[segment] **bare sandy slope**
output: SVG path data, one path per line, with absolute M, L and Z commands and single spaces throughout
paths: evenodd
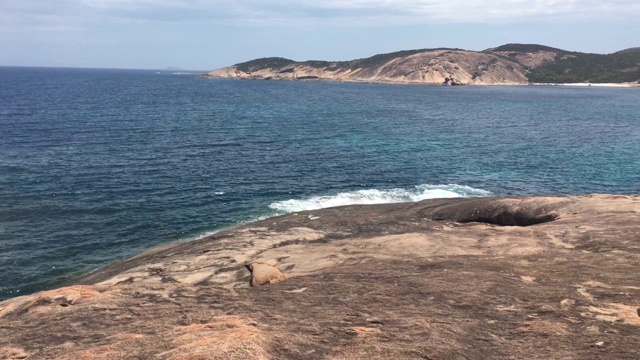
M 166 246 L 105 268 L 76 281 L 75 285 L 0 302 L 0 359 L 355 359 L 372 358 L 461 359 L 512 358 L 525 359 L 639 359 L 640 351 L 640 196 L 593 195 L 577 197 L 495 198 L 430 200 L 417 203 L 342 207 L 287 215 L 258 222 L 193 242 Z

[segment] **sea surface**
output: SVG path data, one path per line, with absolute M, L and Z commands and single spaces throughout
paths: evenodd
M 640 88 L 581 88 L 530 86 L 510 87 L 453 87 L 311 82 L 208 80 L 193 74 L 174 74 L 162 71 L 23 68 L 0 68 L 0 300 L 60 285 L 81 274 L 163 244 L 194 239 L 228 227 L 279 214 L 346 204 L 399 202 L 441 197 L 606 193 L 640 194 Z

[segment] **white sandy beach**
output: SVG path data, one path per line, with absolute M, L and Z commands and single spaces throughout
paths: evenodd
M 565 86 L 586 87 L 640 87 L 640 84 L 634 83 L 534 83 L 531 85 L 552 86 Z

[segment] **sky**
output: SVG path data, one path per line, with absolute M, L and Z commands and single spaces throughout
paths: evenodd
M 486 1 L 430 0 L 235 0 L 0 0 L 0 66 L 37 66 L 158 69 L 173 67 L 195 70 L 210 70 L 261 57 L 277 56 L 300 60 L 348 60 L 401 50 L 443 47 L 482 50 L 508 43 L 535 43 L 574 51 L 608 53 L 640 45 L 640 0 L 490 0 Z

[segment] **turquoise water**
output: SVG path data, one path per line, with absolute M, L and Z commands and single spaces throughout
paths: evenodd
M 164 243 L 192 239 L 223 228 L 276 214 L 345 204 L 408 201 L 437 197 L 508 195 L 609 193 L 640 193 L 640 89 L 545 87 L 442 87 L 336 83 L 204 80 L 194 75 L 175 75 L 154 71 L 0 68 L 0 298 L 25 294 L 63 283 L 72 277 Z

